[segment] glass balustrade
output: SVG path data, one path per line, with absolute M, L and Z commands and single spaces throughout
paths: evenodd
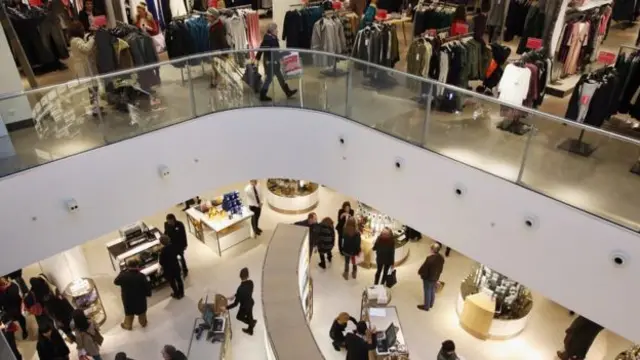
M 26 97 L 31 105 L 34 126 L 8 133 L 16 154 L 0 157 L 0 175 L 6 175 L 218 111 L 259 106 L 280 106 L 318 110 L 338 115 L 538 192 L 622 225 L 637 229 L 640 215 L 636 208 L 640 201 L 640 165 L 640 141 L 579 124 L 523 107 L 510 105 L 491 97 L 344 56 L 303 50 L 264 49 L 274 58 L 290 60 L 298 56 L 302 67 L 285 75 L 289 88 L 299 90 L 296 95 L 289 98 L 279 82 L 280 63 L 255 61 L 256 51 L 227 51 L 194 56 L 130 70 L 4 96 L 0 100 L 0 109 L 9 108 L 17 97 Z M 258 65 L 263 82 L 269 73 L 274 73 L 273 79 L 265 94 L 271 101 L 261 101 L 258 90 L 244 80 L 245 66 L 252 63 Z

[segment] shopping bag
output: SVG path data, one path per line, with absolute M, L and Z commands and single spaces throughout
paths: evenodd
M 355 263 L 358 264 L 362 263 L 364 260 L 364 254 L 361 250 L 355 257 Z
M 291 52 L 288 54 L 283 56 L 280 61 L 280 64 L 283 75 L 288 78 L 296 78 L 302 76 L 302 65 L 299 52 Z
M 157 53 L 161 53 L 165 50 L 166 46 L 165 38 L 162 32 L 159 32 L 158 34 L 150 36 L 154 44 Z
M 258 67 L 254 64 L 249 63 L 245 67 L 245 71 L 242 78 L 245 83 L 255 92 L 259 92 L 261 88 L 263 83 L 261 75 L 258 71 Z
M 441 281 L 438 281 L 436 284 L 436 293 L 438 293 L 442 291 L 445 285 L 445 282 Z
M 396 270 L 393 268 L 391 268 L 388 273 L 386 277 L 386 285 L 388 288 L 392 288 L 397 282 Z

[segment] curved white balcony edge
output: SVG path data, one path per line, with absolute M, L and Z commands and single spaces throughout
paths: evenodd
M 338 116 L 307 110 L 279 108 L 251 108 L 215 113 L 16 174 L 0 182 L 0 202 L 3 206 L 0 218 L 0 273 L 5 273 L 85 242 L 205 191 L 253 178 L 284 177 L 313 180 L 364 201 L 430 236 L 451 246 L 468 256 L 484 263 L 633 341 L 640 341 L 640 322 L 632 320 L 640 290 L 636 285 L 640 267 L 640 240 L 635 233 L 491 175 L 430 152 Z M 615 267 L 611 259 L 613 252 L 623 252 L 627 258 L 624 267 Z M 65 203 L 70 197 L 77 201 L 79 212 L 68 213 Z M 168 166 L 172 175 L 162 178 L 159 174 L 160 166 Z M 460 183 L 466 188 L 465 196 L 456 196 L 454 189 Z M 531 217 L 537 219 L 535 226 L 529 229 L 524 222 Z M 404 161 L 400 171 L 395 166 L 397 157 Z M 339 141 L 340 137 L 347 139 L 343 146 Z

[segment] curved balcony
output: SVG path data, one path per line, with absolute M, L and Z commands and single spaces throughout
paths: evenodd
M 278 106 L 310 109 L 332 113 L 507 180 L 603 218 L 636 230 L 640 221 L 637 205 L 640 201 L 640 179 L 633 171 L 640 154 L 640 141 L 519 106 L 508 104 L 491 97 L 347 57 L 312 51 L 297 50 L 303 59 L 301 74 L 287 81 L 300 92 L 288 100 L 275 79 L 269 90 L 272 101 L 264 102 L 241 80 L 244 70 L 239 64 L 253 53 L 229 51 L 205 54 L 5 96 L 2 102 L 21 96 L 28 96 L 33 108 L 34 127 L 10 133 L 15 155 L 0 160 L 0 173 L 6 176 L 42 164 L 104 146 L 208 114 L 237 108 Z M 145 90 L 130 84 L 140 83 L 153 72 L 160 73 L 161 84 Z M 88 89 L 101 89 L 103 111 L 93 113 Z M 213 63 L 223 80 L 214 89 L 210 86 Z M 515 114 L 522 120 L 504 131 L 499 128 L 510 124 L 509 118 Z M 292 50 L 266 49 L 278 57 L 287 54 Z M 177 139 L 174 147 L 190 139 Z M 580 156 L 590 151 L 595 151 L 589 156 Z

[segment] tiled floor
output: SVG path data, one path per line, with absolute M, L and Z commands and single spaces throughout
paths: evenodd
M 238 269 L 248 265 L 256 286 L 255 297 L 259 299 L 261 280 L 260 273 L 267 243 L 277 223 L 290 223 L 304 217 L 279 214 L 265 207 L 261 221 L 264 234 L 256 239 L 248 240 L 217 257 L 210 249 L 189 235 L 189 247 L 187 252 L 190 274 L 186 282 L 186 297 L 178 301 L 169 298 L 169 289 L 164 288 L 155 293 L 150 301 L 149 317 L 150 325 L 145 329 L 136 328 L 131 332 L 124 331 L 118 326 L 123 314 L 120 306 L 119 291 L 112 283 L 114 275 L 104 244 L 115 237 L 115 232 L 82 245 L 84 252 L 106 308 L 108 320 L 102 328 L 106 339 L 103 349 L 104 360 L 111 360 L 118 351 L 125 351 L 131 358 L 142 360 L 158 358 L 161 345 L 172 344 L 186 352 L 194 319 L 197 315 L 196 302 L 207 293 L 219 292 L 228 295 L 236 291 Z M 525 330 L 518 336 L 508 341 L 481 341 L 471 336 L 459 327 L 454 305 L 459 294 L 459 284 L 471 269 L 473 261 L 455 252 L 447 259 L 442 279 L 446 284 L 444 290 L 437 296 L 435 309 L 428 313 L 420 312 L 415 307 L 421 300 L 421 283 L 416 273 L 426 254 L 430 241 L 424 239 L 420 242 L 410 244 L 409 260 L 398 268 L 398 284 L 393 288 L 392 302 L 398 309 L 412 360 L 433 360 L 441 342 L 446 339 L 453 339 L 465 360 L 551 360 L 562 343 L 565 329 L 572 320 L 565 309 L 535 293 L 531 318 Z M 310 327 L 326 359 L 344 359 L 344 353 L 336 353 L 327 336 L 334 317 L 341 311 L 358 314 L 360 307 L 360 297 L 364 287 L 372 283 L 374 270 L 360 269 L 357 280 L 343 281 L 339 259 L 326 270 L 318 269 L 315 256 L 311 266 L 314 283 L 314 315 Z M 255 336 L 249 337 L 240 331 L 242 325 L 234 320 L 233 354 L 235 359 L 265 360 L 262 320 L 258 323 Z M 628 341 L 605 330 L 597 338 L 588 355 L 587 360 L 609 360 L 630 345 Z M 342 202 L 349 199 L 326 188 L 321 188 L 320 203 L 315 211 L 321 216 L 333 215 Z M 151 225 L 161 225 L 167 211 L 175 212 L 185 222 L 184 216 L 177 207 L 160 212 L 144 220 Z M 33 341 L 22 341 L 20 346 L 26 359 L 36 359 Z M 205 195 L 215 195 L 233 189 L 240 189 L 245 184 L 237 184 Z M 257 319 L 262 319 L 261 301 L 256 301 L 255 314 Z M 36 265 L 24 270 L 27 277 L 40 271 Z M 34 324 L 35 320 L 30 318 L 29 323 Z

